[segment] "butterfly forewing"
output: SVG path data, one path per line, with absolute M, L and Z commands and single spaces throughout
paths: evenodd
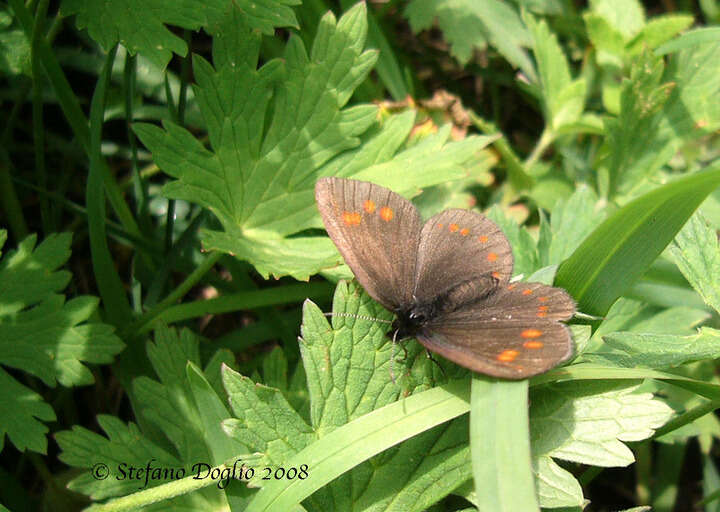
M 315 191 L 316 199 L 326 230 L 346 262 L 368 294 L 388 309 L 395 310 L 402 304 L 408 304 L 412 298 L 413 283 L 415 274 L 415 257 L 417 253 L 422 223 L 419 213 L 412 203 L 387 189 L 367 182 L 337 178 L 322 178 L 317 182 Z
M 413 293 L 419 302 L 427 302 L 450 292 L 452 303 L 460 304 L 488 294 L 498 287 L 505 287 L 512 273 L 513 262 L 511 248 L 506 238 L 495 223 L 482 215 L 467 210 L 451 209 L 443 212 L 429 219 L 422 228 L 418 252 L 415 282 Z
M 569 330 L 557 321 L 570 319 L 575 313 L 575 303 L 564 290 L 538 283 L 519 282 L 507 285 L 482 300 L 433 319 L 418 336 L 418 340 L 426 347 L 467 368 L 496 377 L 520 379 L 542 373 L 566 360 L 572 355 L 573 347 Z

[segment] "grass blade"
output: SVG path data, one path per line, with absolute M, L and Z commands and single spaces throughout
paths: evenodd
M 720 183 L 720 162 L 717 162 L 708 169 L 660 187 L 634 200 L 618 210 L 597 228 L 559 268 L 555 280 L 555 284 L 566 289 L 578 303 L 581 312 L 602 317 L 614 302 L 628 290 L 639 279 L 675 236 L 699 205 Z
M 512 512 L 521 510 L 525 512 L 539 511 L 531 464 L 528 406 L 528 381 L 498 381 L 475 377 L 472 382 L 470 433 L 470 440 L 475 487 L 478 501 L 478 511 L 483 512 Z

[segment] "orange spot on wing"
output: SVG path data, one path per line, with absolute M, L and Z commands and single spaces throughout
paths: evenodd
M 515 283 L 508 285 L 507 289 L 510 290 L 512 290 L 518 285 Z
M 478 240 L 482 243 L 486 243 L 488 241 L 488 237 L 484 235 L 480 236 L 479 235 Z
M 526 348 L 533 349 L 539 349 L 543 347 L 544 343 L 540 341 L 527 341 L 522 345 Z
M 543 318 L 547 316 L 547 312 L 541 311 L 542 312 L 538 312 L 536 316 L 540 318 Z
M 372 213 L 376 210 L 376 205 L 372 200 L 368 199 L 364 202 L 364 210 L 368 213 Z
M 469 234 L 469 230 L 468 228 L 464 228 L 460 230 L 460 234 L 463 236 L 467 236 Z
M 548 297 L 544 296 L 538 298 L 538 301 L 543 302 L 547 301 L 548 299 Z
M 532 294 L 532 290 L 530 289 L 524 289 L 522 292 L 523 295 L 528 295 Z
M 549 307 L 550 306 L 544 305 L 538 307 L 538 311 L 547 311 Z
M 512 362 L 519 354 L 518 350 L 513 350 L 509 349 L 504 351 L 497 356 L 497 360 L 503 362 Z
M 449 225 L 449 229 L 451 232 L 455 232 L 458 231 L 459 227 L 457 224 L 452 223 L 450 224 Z
M 439 223 L 438 222 L 437 227 L 442 229 L 444 226 L 444 224 L 443 223 Z
M 380 216 L 384 221 L 388 222 L 393 219 L 394 214 L 392 209 L 386 206 L 381 208 L 379 212 Z
M 342 216 L 344 223 L 351 226 L 355 225 L 359 225 L 361 221 L 361 217 L 360 213 L 356 212 L 344 212 Z
M 489 262 L 493 262 L 497 260 L 498 256 L 496 253 L 491 253 L 493 252 L 489 253 L 488 252 L 487 259 Z
M 521 332 L 521 337 L 526 338 L 536 338 L 541 336 L 542 335 L 542 331 L 537 329 L 534 329 L 530 328 L 532 329 L 527 329 Z
M 500 273 L 498 272 L 492 272 L 492 277 L 496 279 L 500 279 Z

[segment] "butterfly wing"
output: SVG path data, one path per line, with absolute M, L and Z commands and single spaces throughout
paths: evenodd
M 458 305 L 488 294 L 499 287 L 506 285 L 512 273 L 513 263 L 511 248 L 505 236 L 496 224 L 483 215 L 466 210 L 452 209 L 442 212 L 429 219 L 422 228 L 415 272 L 414 295 L 419 303 L 429 303 L 440 297 L 452 305 Z
M 570 358 L 574 350 L 569 329 L 558 321 L 570 319 L 575 313 L 575 303 L 564 290 L 536 283 L 517 283 L 500 289 L 488 298 L 433 319 L 417 337 L 425 347 L 460 365 L 481 373 L 496 377 L 512 379 L 523 379 L 542 373 Z
M 414 281 L 416 257 L 422 224 L 421 218 L 415 206 L 409 201 L 387 189 L 367 182 L 328 177 L 317 181 L 315 189 L 316 201 L 328 234 L 360 283 L 370 296 L 390 310 L 396 310 L 402 305 L 408 304 L 412 297 L 412 286 Z

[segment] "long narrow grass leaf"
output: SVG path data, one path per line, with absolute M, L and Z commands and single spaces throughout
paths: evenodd
M 634 200 L 618 210 L 597 228 L 559 268 L 556 277 L 555 284 L 566 289 L 576 299 L 580 311 L 593 315 L 603 316 L 614 302 L 632 287 L 675 236 L 699 205 L 720 183 L 720 162 L 717 162 L 708 169 L 662 186 Z
M 108 248 L 105 225 L 105 192 L 102 174 L 101 142 L 106 93 L 117 48 L 114 48 L 108 55 L 94 93 L 91 106 L 90 167 L 86 191 L 89 230 L 93 269 L 108 318 L 114 325 L 121 325 L 131 317 L 131 308 Z
M 531 463 L 528 405 L 528 381 L 500 381 L 477 377 L 472 380 L 470 439 L 475 486 L 479 512 L 508 512 L 521 511 L 526 512 L 539 511 Z

